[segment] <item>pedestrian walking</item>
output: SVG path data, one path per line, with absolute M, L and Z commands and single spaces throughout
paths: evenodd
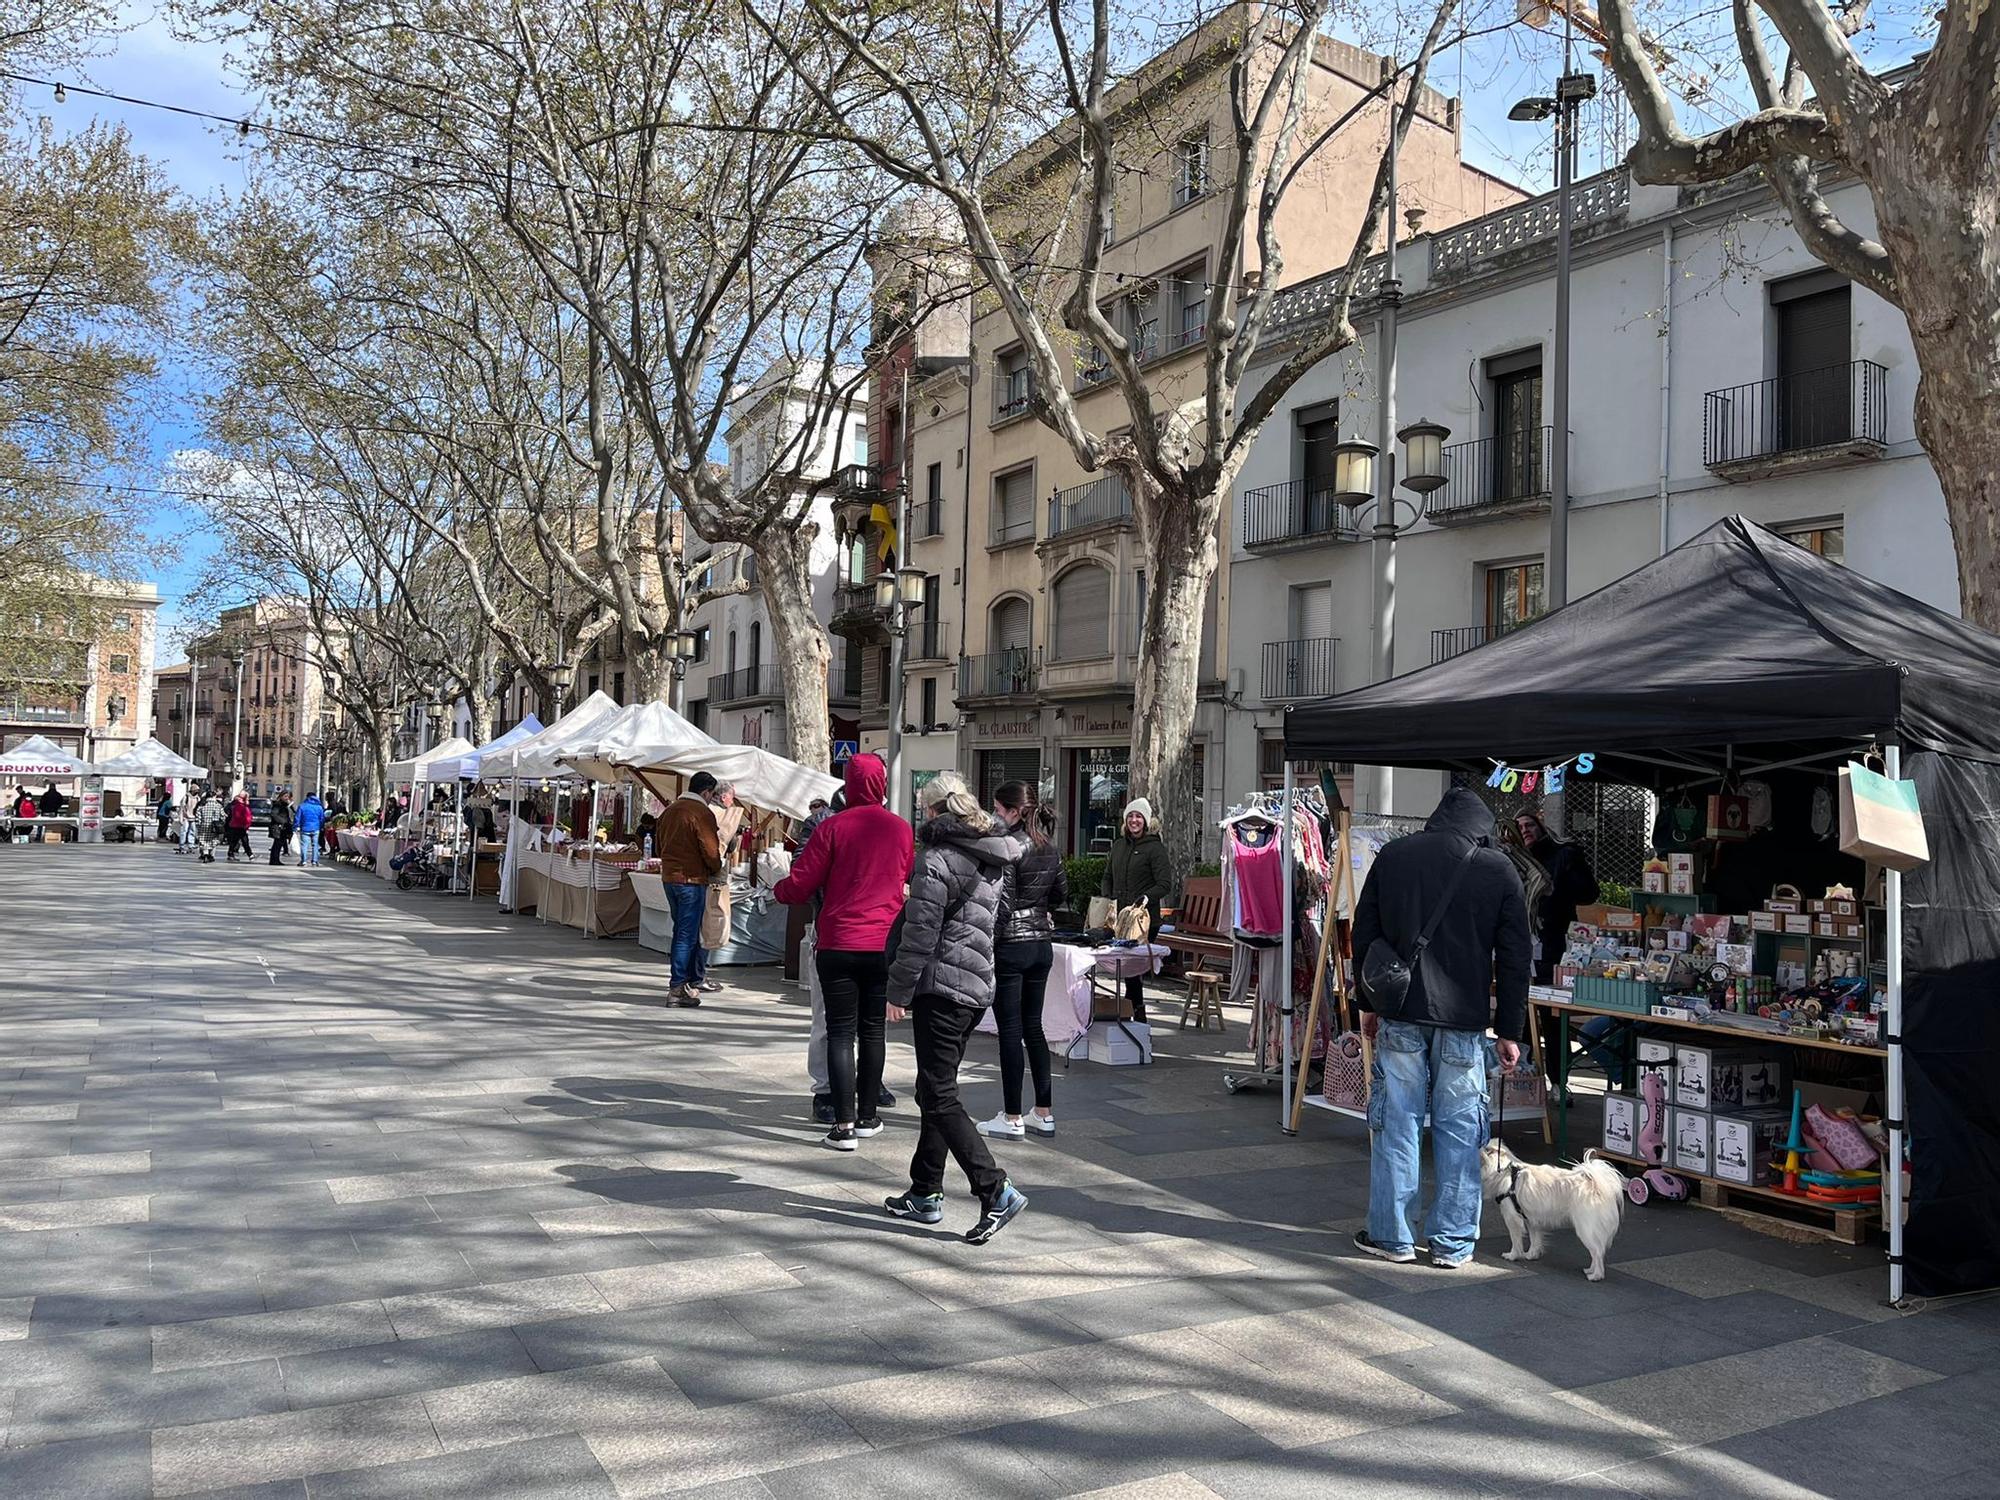
M 1113 840 L 1107 858 L 1101 895 L 1110 898 L 1117 912 L 1142 903 L 1147 909 L 1146 941 L 1151 944 L 1160 924 L 1162 903 L 1175 889 L 1170 857 L 1148 798 L 1134 798 L 1125 808 L 1120 835 Z M 1126 980 L 1126 994 L 1135 1021 L 1146 1022 L 1143 974 L 1135 974 Z
M 999 1040 L 1003 1100 L 1001 1113 L 979 1125 L 981 1133 L 1000 1139 L 1023 1139 L 1030 1129 L 1045 1136 L 1054 1134 L 1051 1057 L 1043 1025 L 1043 1004 L 1053 961 L 1053 911 L 1069 905 L 1067 880 L 1055 839 L 1057 820 L 1053 807 L 1031 802 L 1025 782 L 1004 782 L 994 793 L 993 816 L 1019 848 L 1020 857 L 1007 871 L 1000 931 L 996 945 L 994 1014 Z M 1032 1115 L 1023 1113 L 1023 1071 L 1032 1075 L 1036 1097 Z
M 228 837 L 228 808 L 219 794 L 211 787 L 197 807 L 193 821 L 199 862 L 213 863 L 214 859 L 213 849 L 219 840 Z
M 717 824 L 707 798 L 717 780 L 708 772 L 698 772 L 689 780 L 686 791 L 665 809 L 657 824 L 661 877 L 673 920 L 669 997 L 674 1005 L 692 1009 L 701 1003 L 696 964 L 709 886 L 722 870 Z
M 302 867 L 316 867 L 320 864 L 321 836 L 326 820 L 325 808 L 317 794 L 308 794 L 298 807 L 296 821 L 299 843 L 300 863 Z
M 267 831 L 271 844 L 269 862 L 273 867 L 284 864 L 283 855 L 291 840 L 295 825 L 295 813 L 287 792 L 281 792 L 272 801 L 267 818 Z
M 1448 1270 L 1470 1260 L 1478 1236 L 1482 1201 L 1480 1155 L 1487 1127 L 1486 1029 L 1492 1025 L 1503 1070 L 1517 1065 L 1525 1024 L 1532 945 L 1521 880 L 1508 856 L 1494 844 L 1494 815 L 1473 791 L 1460 787 L 1447 792 L 1421 833 L 1390 841 L 1377 856 L 1356 906 L 1352 938 L 1363 976 L 1364 1026 L 1375 1036 L 1369 1104 L 1371 1147 L 1368 1225 L 1353 1236 L 1358 1250 L 1395 1263 L 1416 1260 L 1423 1123 L 1429 1117 L 1436 1183 L 1423 1237 L 1431 1266 Z
M 729 873 L 738 855 L 746 809 L 738 805 L 733 783 L 721 782 L 712 787 L 707 799 L 716 821 L 722 865 L 717 878 L 710 885 L 704 909 L 703 938 L 696 948 L 693 981 L 702 993 L 718 992 L 724 987 L 707 975 L 713 950 L 727 941 L 731 912 Z
M 157 810 L 157 841 L 166 842 L 169 836 L 169 829 L 174 813 L 176 804 L 173 792 L 163 790 L 160 799 Z
M 845 809 L 817 825 L 795 857 L 790 874 L 774 888 L 778 901 L 792 905 L 819 902 L 814 928 L 814 966 L 822 995 L 826 1030 L 826 1074 L 833 1119 L 824 1144 L 835 1150 L 854 1151 L 858 1140 L 881 1132 L 879 1112 L 885 1059 L 889 974 L 886 952 L 915 859 L 910 823 L 886 808 L 887 770 L 879 756 L 863 754 L 849 758 L 845 772 Z
M 890 1215 L 929 1224 L 940 1223 L 946 1155 L 957 1161 L 980 1204 L 979 1216 L 964 1238 L 974 1245 L 987 1242 L 1026 1207 L 1027 1201 L 993 1160 L 959 1095 L 958 1073 L 970 1035 L 992 1001 L 994 990 L 994 944 L 1007 868 L 1019 860 L 1020 848 L 979 806 L 960 776 L 946 771 L 923 788 L 925 818 L 919 836 L 921 854 L 890 965 L 889 1017 L 912 1019 L 918 1072 L 916 1095 L 922 1119 L 907 1192 L 884 1201 Z
M 250 839 L 254 818 L 246 792 L 239 790 L 234 795 L 227 807 L 226 822 L 228 834 L 226 862 L 234 862 L 239 849 L 247 860 L 253 857 Z

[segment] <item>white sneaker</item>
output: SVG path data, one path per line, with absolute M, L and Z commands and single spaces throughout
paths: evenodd
M 1047 1116 L 1031 1113 L 1024 1117 L 1025 1127 L 1045 1136 L 1053 1136 L 1056 1132 L 1056 1123 L 1052 1114 Z
M 979 1122 L 977 1129 L 983 1134 L 994 1138 L 1020 1140 L 1025 1138 L 1026 1130 L 1022 1123 L 1011 1121 L 1003 1111 L 990 1120 Z

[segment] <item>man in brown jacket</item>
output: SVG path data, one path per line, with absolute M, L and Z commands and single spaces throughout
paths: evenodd
M 701 1003 L 696 964 L 709 886 L 723 870 L 717 821 L 708 799 L 717 783 L 710 773 L 700 772 L 690 779 L 686 792 L 669 805 L 657 821 L 655 832 L 664 888 L 673 919 L 669 999 L 678 1006 L 694 1008 Z

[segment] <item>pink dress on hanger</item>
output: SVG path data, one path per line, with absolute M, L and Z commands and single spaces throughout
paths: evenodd
M 1267 837 L 1261 846 L 1252 846 L 1232 829 L 1237 906 L 1234 925 L 1243 932 L 1276 936 L 1284 931 L 1283 894 L 1283 854 L 1281 842 L 1277 837 Z

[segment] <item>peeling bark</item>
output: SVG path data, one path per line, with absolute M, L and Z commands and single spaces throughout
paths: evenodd
M 791 528 L 772 528 L 757 534 L 749 544 L 758 566 L 758 577 L 771 627 L 774 661 L 781 674 L 787 713 L 787 755 L 802 766 L 824 768 L 830 764 L 831 734 L 827 689 L 830 648 L 814 607 L 811 551 L 817 528 L 809 524 Z

